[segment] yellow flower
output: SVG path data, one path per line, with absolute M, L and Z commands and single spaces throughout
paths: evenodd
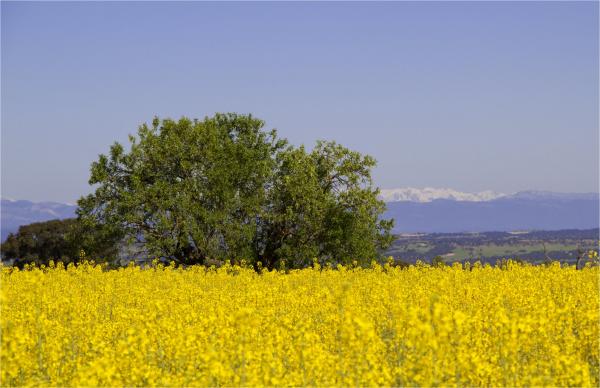
M 530 266 L 508 261 L 498 268 L 479 264 L 432 267 L 422 262 L 406 269 L 374 263 L 370 268 L 321 266 L 315 261 L 313 267 L 301 270 L 255 272 L 246 265 L 227 264 L 219 268 L 165 266 L 157 262 L 145 269 L 135 266 L 109 271 L 88 262 L 78 265 L 53 264 L 43 269 L 28 266 L 24 271 L 1 268 L 1 325 L 0 382 L 1 386 L 416 386 L 599 386 L 599 266 L 589 266 L 580 271 L 571 266 Z

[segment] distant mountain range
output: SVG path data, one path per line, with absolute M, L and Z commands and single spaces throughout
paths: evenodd
M 505 194 L 488 191 L 469 193 L 448 189 L 424 188 L 381 189 L 380 198 L 387 202 L 387 210 L 383 217 L 395 219 L 394 233 L 414 232 L 439 233 L 532 230 L 589 229 L 599 228 L 599 193 L 559 193 L 543 191 L 526 191 L 513 194 Z M 15 200 L 1 199 L 0 228 L 2 242 L 11 233 L 16 232 L 21 225 L 53 219 L 63 219 L 75 216 L 76 205 L 53 202 L 34 202 L 23 200 Z
M 500 198 L 539 199 L 593 199 L 598 200 L 600 194 L 596 193 L 562 193 L 547 191 L 523 191 L 512 194 L 506 194 L 488 190 L 474 193 L 466 192 L 462 192 L 447 188 L 417 188 L 407 187 L 409 188 L 381 189 L 379 198 L 386 202 L 406 201 L 423 203 L 441 199 L 457 201 L 479 202 L 495 200 Z
M 460 192 L 452 189 L 444 188 L 417 188 L 407 187 L 409 188 L 382 189 L 379 197 L 386 202 L 406 201 L 415 202 L 430 202 L 434 200 L 443 199 L 461 201 L 470 201 L 477 202 L 490 200 L 505 196 L 505 194 L 499 193 L 492 191 L 485 191 L 474 193 Z
M 409 189 L 400 189 L 382 190 L 381 198 L 388 203 L 385 218 L 395 218 L 394 233 L 408 232 L 442 233 L 528 230 L 590 229 L 599 227 L 599 193 L 559 193 L 544 191 L 526 191 L 508 195 L 486 191 L 479 193 L 463 193 L 448 189 Z

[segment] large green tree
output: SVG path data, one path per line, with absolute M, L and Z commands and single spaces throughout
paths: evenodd
M 262 225 L 258 239 L 262 243 L 259 257 L 269 266 L 275 266 L 281 259 L 286 260 L 294 267 L 302 266 L 314 258 L 339 262 L 377 258 L 379 250 L 388 246 L 392 240 L 390 233 L 393 221 L 379 219 L 385 208 L 384 203 L 377 199 L 378 189 L 374 188 L 371 177 L 371 169 L 376 165 L 373 158 L 348 149 L 334 142 L 321 142 L 309 153 L 303 147 L 287 149 L 277 155 L 278 164 L 273 179 L 273 185 L 268 193 L 268 209 L 261 219 Z
M 218 114 L 203 120 L 154 120 L 151 126 L 141 125 L 136 136 L 130 136 L 130 150 L 115 142 L 108 155 L 101 155 L 92 166 L 89 184 L 96 185 L 95 192 L 80 200 L 78 214 L 81 223 L 98 235 L 119 236 L 143 242 L 150 255 L 175 260 L 183 264 L 203 263 L 208 259 L 243 259 L 262 262 L 271 268 L 284 259 L 296 267 L 313 258 L 339 260 L 375 258 L 378 250 L 389 243 L 391 222 L 379 220 L 384 208 L 371 181 L 370 172 L 375 163 L 372 158 L 349 150 L 335 143 L 321 142 L 311 152 L 290 146 L 273 131 L 263 131 L 264 122 L 249 115 Z

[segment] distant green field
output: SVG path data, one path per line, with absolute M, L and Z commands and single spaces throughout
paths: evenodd
M 544 248 L 542 244 L 529 244 L 507 245 L 488 244 L 484 245 L 471 247 L 457 247 L 452 250 L 453 258 L 460 259 L 476 257 L 480 256 L 487 257 L 504 256 L 508 258 L 524 254 L 536 252 L 543 252 Z M 546 252 L 561 251 L 573 251 L 577 249 L 577 245 L 571 245 L 555 243 L 548 243 L 546 246 Z
M 418 260 L 430 261 L 434 258 L 440 256 L 447 262 L 470 260 L 488 260 L 492 262 L 500 258 L 509 258 L 527 260 L 533 262 L 542 262 L 548 259 L 570 262 L 574 262 L 580 253 L 592 249 L 598 250 L 598 228 L 588 230 L 535 231 L 516 233 L 500 232 L 462 233 L 428 234 L 407 234 L 399 235 L 386 253 L 398 259 L 410 262 Z
M 413 250 L 420 253 L 426 253 L 433 247 L 431 244 L 424 242 L 419 242 L 417 243 L 413 243 L 407 244 L 407 246 L 406 250 Z

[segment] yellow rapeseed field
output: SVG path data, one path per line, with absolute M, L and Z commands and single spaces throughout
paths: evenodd
M 472 268 L 417 265 L 405 269 L 375 265 L 370 268 L 314 268 L 284 272 L 265 271 L 261 273 L 229 264 L 219 269 L 199 267 L 181 268 L 158 266 L 147 269 L 135 267 L 107 271 L 95 264 L 23 270 L 1 269 L 1 386 L 10 386 L 344 386 L 599 386 L 599 267 L 577 270 L 573 267 L 520 265 L 510 262 L 502 267 L 478 266 Z

